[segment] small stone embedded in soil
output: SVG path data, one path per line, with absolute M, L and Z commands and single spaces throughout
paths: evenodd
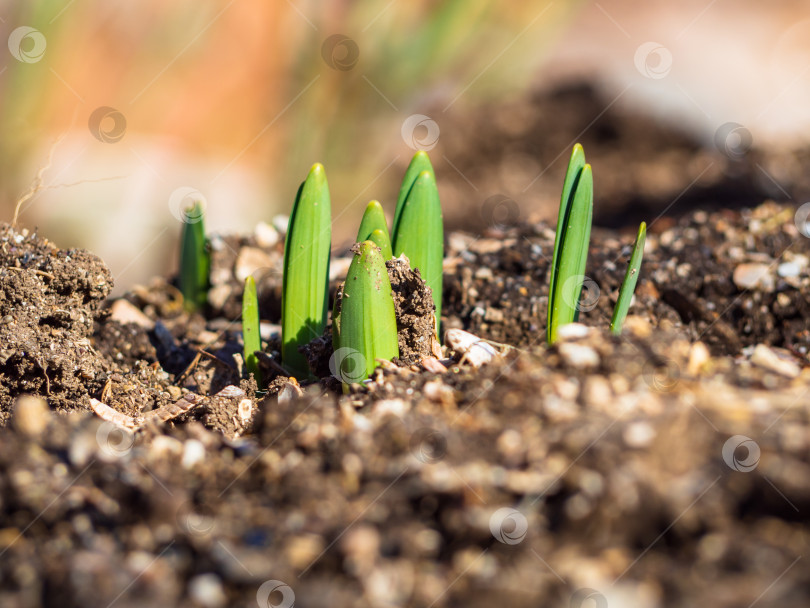
M 586 337 L 593 331 L 588 327 L 580 323 L 569 323 L 559 327 L 557 333 L 557 339 L 560 341 L 571 340 L 575 340 Z
M 262 269 L 271 268 L 274 264 L 274 260 L 266 252 L 261 249 L 252 247 L 242 247 L 237 257 L 234 268 L 234 274 L 237 280 L 241 282 L 245 281 L 247 277 Z
M 643 448 L 648 446 L 656 438 L 656 432 L 650 424 L 645 422 L 637 422 L 628 426 L 625 430 L 623 436 L 625 442 L 629 447 L 636 448 Z
M 780 264 L 777 268 L 777 273 L 780 277 L 785 278 L 791 278 L 799 276 L 801 268 L 797 263 L 793 262 L 787 262 Z
M 254 229 L 254 235 L 257 245 L 267 248 L 275 246 L 279 242 L 280 238 L 279 232 L 272 226 L 264 222 L 258 222 Z
M 224 592 L 221 579 L 216 574 L 202 574 L 191 579 L 188 584 L 189 597 L 198 604 L 204 608 L 223 608 L 227 603 L 227 598 Z
M 763 344 L 760 344 L 755 347 L 750 359 L 753 364 L 765 369 L 789 378 L 795 378 L 799 375 L 801 370 L 797 363 L 784 357 L 779 355 L 775 350 Z
M 773 291 L 774 287 L 774 279 L 771 273 L 771 268 L 769 265 L 760 263 L 745 263 L 737 266 L 734 271 L 733 276 L 733 281 L 738 288 L 745 290 L 757 289 L 768 292 Z
M 477 336 L 468 332 L 458 329 L 448 329 L 445 333 L 445 340 L 447 344 L 457 355 L 459 361 L 467 362 L 474 367 L 477 368 L 493 360 L 498 354 L 497 350 L 491 345 Z
M 124 325 L 128 323 L 132 323 L 146 330 L 153 330 L 155 322 L 142 312 L 142 311 L 127 300 L 122 298 L 115 301 L 110 307 L 110 319 Z
M 600 363 L 600 358 L 597 352 L 592 347 L 585 345 L 573 343 L 563 343 L 558 345 L 558 351 L 564 362 L 576 369 L 585 370 L 594 369 L 598 367 Z
M 12 417 L 12 421 L 16 430 L 27 437 L 35 438 L 40 436 L 47 427 L 51 419 L 51 414 L 49 409 L 45 400 L 38 396 L 28 395 L 20 395 L 15 402 Z

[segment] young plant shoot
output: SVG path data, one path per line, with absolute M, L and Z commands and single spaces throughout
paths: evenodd
M 590 165 L 586 164 L 583 148 L 580 144 L 575 144 L 569 163 L 564 182 L 557 224 L 550 280 L 547 332 L 547 342 L 552 345 L 556 340 L 558 327 L 577 320 L 579 301 L 583 284 L 591 230 L 593 203 L 593 179 Z
M 184 221 L 181 236 L 180 259 L 180 269 L 178 283 L 179 289 L 182 295 L 185 310 L 190 313 L 204 308 L 207 302 L 207 294 L 209 287 L 210 253 L 207 247 L 203 217 L 203 208 L 199 202 L 194 202 L 190 207 L 184 210 Z
M 419 151 L 414 154 L 403 178 L 399 193 L 393 221 L 391 234 L 394 235 L 398 232 L 398 226 L 407 197 L 417 178 L 422 172 L 426 171 L 435 177 L 435 173 L 427 153 L 423 151 Z
M 367 240 L 374 242 L 381 250 L 384 259 L 389 260 L 394 257 L 390 238 L 386 229 L 377 229 L 372 232 Z
M 620 289 L 617 301 L 614 310 L 610 326 L 611 332 L 616 335 L 621 334 L 623 324 L 628 312 L 637 282 L 643 257 L 643 253 L 646 237 L 646 222 L 641 222 L 637 236 L 626 273 Z
M 340 329 L 333 333 L 335 357 L 335 368 L 332 372 L 347 385 L 365 380 L 377 365 L 377 359 L 390 360 L 399 355 L 396 319 L 391 287 L 385 264 L 385 259 L 376 244 L 371 241 L 365 241 L 354 246 L 353 250 L 355 254 L 348 271 L 340 302 L 340 311 L 332 325 Z
M 377 201 L 373 199 L 367 206 L 362 219 L 358 232 L 356 242 L 361 243 L 367 240 L 373 241 L 381 248 L 384 259 L 388 260 L 393 257 L 391 242 L 382 205 Z
M 298 351 L 298 347 L 321 335 L 326 324 L 331 237 L 331 203 L 325 171 L 321 164 L 314 164 L 306 179 L 299 188 L 289 221 L 285 244 L 282 286 L 282 309 L 281 314 L 282 336 L 282 363 L 292 373 L 306 378 L 310 375 L 306 358 Z
M 404 254 L 409 258 L 412 268 L 418 268 L 424 281 L 431 289 L 436 311 L 436 330 L 437 336 L 442 306 L 442 265 L 444 238 L 442 214 L 435 177 L 426 154 L 419 151 L 414 157 L 407 171 L 400 194 L 402 205 L 398 204 L 393 235 L 393 252 L 396 257 Z M 401 194 L 409 182 L 410 186 L 403 199 Z M 422 170 L 412 179 L 412 175 L 418 168 Z
M 245 283 L 242 304 L 243 357 L 246 371 L 252 374 L 260 390 L 262 385 L 262 379 L 257 357 L 254 352 L 261 350 L 261 341 L 259 327 L 260 323 L 256 285 L 253 276 L 247 276 Z

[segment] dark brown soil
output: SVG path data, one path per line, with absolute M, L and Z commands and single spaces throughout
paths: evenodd
M 398 328 L 399 361 L 401 365 L 410 365 L 418 363 L 426 357 L 441 357 L 441 349 L 435 337 L 436 328 L 435 309 L 431 290 L 421 278 L 419 269 L 412 269 L 406 257 L 400 257 L 386 262 L 392 289 Z
M 25 230 L 17 231 L 4 224 L 0 228 L 0 424 L 6 425 L 14 396 L 23 393 L 45 394 L 56 409 L 86 409 L 89 403 L 87 395 L 99 393 L 111 369 L 92 347 L 90 341 L 101 306 L 112 288 L 112 275 L 100 259 L 82 250 L 60 251 L 47 240 Z

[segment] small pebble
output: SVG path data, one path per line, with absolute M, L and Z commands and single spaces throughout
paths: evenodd
M 704 365 L 709 362 L 711 358 L 709 350 L 703 342 L 697 342 L 692 345 L 690 349 L 687 367 L 687 373 L 692 376 L 696 376 L 699 375 Z
M 303 391 L 300 387 L 297 382 L 292 381 L 288 381 L 280 388 L 278 395 L 278 402 L 281 404 L 288 403 L 303 395 Z
M 477 269 L 474 274 L 475 278 L 480 280 L 487 281 L 491 281 L 494 276 L 491 269 L 488 267 L 484 266 Z
M 40 397 L 29 395 L 22 395 L 16 399 L 12 415 L 12 422 L 16 430 L 20 433 L 30 438 L 35 438 L 41 435 L 48 425 L 51 418 L 51 412 L 46 402 Z
M 281 214 L 272 217 L 272 225 L 279 234 L 280 235 L 285 235 L 286 233 L 289 221 L 289 216 Z
M 751 357 L 751 363 L 765 369 L 789 378 L 796 378 L 800 373 L 800 367 L 793 361 L 782 357 L 773 349 L 763 344 L 758 344 L 755 348 Z
M 114 302 L 110 308 L 110 318 L 115 321 L 121 324 L 133 323 L 145 329 L 150 330 L 154 329 L 154 322 L 139 309 L 127 300 L 123 299 L 119 299 Z
M 243 247 L 239 252 L 237 259 L 234 266 L 234 274 L 238 281 L 244 282 L 247 277 L 253 274 L 258 270 L 266 268 L 271 268 L 275 265 L 273 259 L 266 253 L 260 249 L 252 247 Z
M 186 469 L 190 469 L 204 460 L 206 453 L 204 445 L 199 441 L 195 439 L 185 441 L 184 445 L 183 454 L 181 462 L 182 467 Z
M 254 235 L 257 245 L 267 248 L 275 246 L 279 241 L 279 232 L 272 226 L 264 222 L 259 222 L 254 229 Z
M 503 322 L 504 318 L 504 314 L 501 309 L 490 307 L 486 309 L 484 316 L 484 320 L 488 322 L 497 323 Z
M 737 266 L 734 271 L 733 276 L 733 281 L 738 288 L 743 289 L 758 289 L 768 292 L 773 291 L 774 287 L 774 280 L 768 265 L 759 263 L 745 263 Z
M 647 447 L 656 438 L 656 432 L 650 424 L 645 422 L 636 422 L 628 426 L 623 433 L 623 439 L 628 447 L 637 448 Z
M 232 293 L 233 290 L 230 284 L 225 283 L 217 285 L 208 290 L 208 300 L 210 305 L 215 309 L 221 309 L 225 304 Z
M 253 411 L 253 403 L 251 399 L 244 399 L 239 402 L 237 408 L 237 412 L 239 417 L 243 424 L 247 423 L 251 420 Z
M 425 370 L 433 373 L 442 374 L 448 371 L 446 367 L 440 361 L 434 357 L 425 357 L 419 362 Z
M 574 340 L 586 337 L 591 333 L 591 329 L 583 324 L 577 323 L 571 323 L 558 327 L 557 334 L 558 340 Z
M 567 365 L 582 370 L 597 368 L 601 362 L 598 354 L 592 347 L 584 345 L 571 343 L 562 343 L 558 348 L 560 355 Z
M 406 414 L 410 409 L 410 403 L 406 403 L 403 399 L 387 399 L 378 401 L 373 404 L 371 408 L 370 415 L 373 419 L 380 420 L 389 415 L 400 418 Z
M 785 278 L 797 277 L 799 275 L 801 268 L 797 263 L 793 262 L 788 262 L 780 264 L 777 268 L 777 273 L 780 277 Z
M 460 358 L 469 363 L 476 368 L 492 360 L 498 354 L 494 347 L 473 334 L 459 329 L 448 329 L 445 333 L 445 342 L 449 345 L 451 349 L 460 354 Z
M 191 579 L 188 584 L 188 589 L 189 597 L 196 603 L 205 608 L 221 608 L 225 606 L 227 601 L 220 578 L 214 574 L 202 574 Z

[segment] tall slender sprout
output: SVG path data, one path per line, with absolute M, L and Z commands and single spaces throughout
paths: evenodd
M 412 160 L 404 178 L 394 220 L 393 243 L 394 256 L 407 255 L 413 268 L 419 268 L 422 277 L 431 289 L 436 311 L 436 335 L 442 311 L 442 261 L 444 249 L 444 235 L 442 213 L 435 176 L 426 153 L 418 152 Z
M 209 287 L 210 259 L 210 253 L 207 246 L 203 217 L 203 208 L 200 202 L 194 202 L 190 207 L 184 210 L 184 221 L 181 235 L 180 256 L 180 265 L 178 285 L 183 298 L 184 307 L 187 312 L 194 312 L 204 308 L 207 303 L 207 294 Z
M 338 328 L 333 337 L 335 367 L 332 372 L 346 384 L 359 382 L 367 378 L 378 364 L 377 359 L 389 360 L 399 355 L 396 319 L 391 287 L 385 264 L 385 259 L 376 244 L 371 241 L 364 241 L 353 248 L 355 254 L 348 271 L 340 302 L 340 310 L 333 322 L 333 328 Z
M 635 243 L 624 279 L 620 288 L 619 295 L 614 310 L 610 326 L 611 332 L 617 335 L 621 334 L 623 324 L 628 312 L 639 275 L 643 257 L 643 253 L 646 237 L 646 222 L 641 222 Z
M 306 358 L 298 351 L 298 347 L 321 335 L 326 324 L 327 315 L 329 270 L 331 239 L 331 203 L 325 171 L 321 164 L 314 164 L 306 179 L 299 188 L 290 218 L 285 242 L 281 321 L 282 329 L 282 363 L 292 373 L 307 377 L 310 373 Z
M 394 235 L 398 232 L 398 225 L 407 197 L 417 178 L 423 171 L 427 171 L 435 177 L 435 173 L 427 153 L 423 151 L 417 151 L 412 158 L 403 178 L 398 196 L 392 227 L 391 234 Z
M 556 341 L 558 327 L 573 322 L 578 318 L 579 300 L 583 284 L 591 229 L 593 205 L 593 179 L 590 165 L 585 162 L 584 150 L 580 144 L 576 144 L 571 155 L 564 182 L 558 218 L 551 271 L 549 298 L 547 332 L 547 340 L 550 345 Z
M 261 350 L 260 323 L 256 285 L 253 276 L 247 276 L 245 283 L 242 302 L 243 357 L 246 371 L 252 375 L 260 390 L 262 385 L 262 377 L 256 352 Z

